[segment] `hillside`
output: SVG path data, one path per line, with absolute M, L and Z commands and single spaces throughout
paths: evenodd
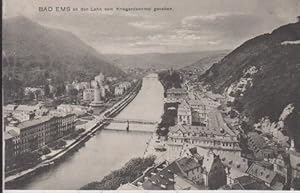
M 196 62 L 200 59 L 204 57 L 215 56 L 213 55 L 218 54 L 223 52 L 225 51 L 203 51 L 201 52 L 179 53 L 151 53 L 143 54 L 129 55 L 125 55 L 111 54 L 105 55 L 108 60 L 122 69 L 135 68 L 139 68 L 146 69 L 150 68 L 159 69 L 171 69 L 169 68 L 177 69 L 182 68 L 190 64 L 192 64 Z
M 227 91 L 227 94 L 236 85 L 241 85 L 241 80 L 248 81 L 243 93 L 233 93 L 235 99 L 233 106 L 240 112 L 250 118 L 250 124 L 265 116 L 269 116 L 272 121 L 277 121 L 282 111 L 288 104 L 292 103 L 296 108 L 293 114 L 293 123 L 288 125 L 292 125 L 290 129 L 291 133 L 298 134 L 296 138 L 300 138 L 300 86 L 300 21 L 280 27 L 269 34 L 265 34 L 254 38 L 246 42 L 226 56 L 218 63 L 213 65 L 200 79 L 211 86 L 211 88 L 218 92 L 222 92 Z M 300 140 L 298 140 L 298 147 L 300 147 Z
M 215 53 L 209 56 L 204 57 L 197 61 L 181 69 L 186 70 L 197 70 L 199 72 L 203 72 L 203 73 L 210 68 L 213 64 L 218 62 L 223 58 L 230 52 L 226 50 L 222 51 L 216 52 Z
M 2 66 L 3 70 L 3 80 L 5 81 L 9 79 L 22 83 L 22 86 L 37 86 L 42 85 L 46 78 L 50 78 L 57 82 L 76 79 L 81 80 L 87 80 L 92 78 L 96 73 L 102 72 L 107 75 L 112 75 L 116 76 L 123 75 L 123 71 L 104 60 L 104 57 L 98 53 L 95 49 L 86 44 L 77 37 L 71 33 L 66 31 L 45 27 L 34 22 L 27 18 L 20 16 L 3 20 L 3 32 L 2 36 L 3 40 L 2 44 L 3 50 L 3 62 Z

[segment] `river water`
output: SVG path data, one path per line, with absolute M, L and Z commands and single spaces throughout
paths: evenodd
M 18 188 L 23 189 L 30 189 L 53 190 L 58 189 L 65 190 L 69 189 L 70 190 L 78 189 L 89 182 L 95 181 L 99 181 L 113 170 L 121 168 L 131 158 L 143 156 L 146 147 L 146 143 L 149 139 L 152 133 L 136 132 L 131 132 L 108 130 L 102 130 L 95 136 L 85 143 L 86 144 L 71 156 L 67 157 L 64 161 L 41 173 L 33 177 L 25 182 Z M 155 120 L 158 121 L 163 111 L 163 88 L 157 77 L 157 74 L 150 74 L 143 79 L 142 87 L 139 93 L 136 97 L 116 118 L 129 119 Z M 155 125 L 135 125 L 132 127 L 142 127 L 154 130 Z M 126 127 L 126 125 L 118 123 L 112 123 L 107 127 Z

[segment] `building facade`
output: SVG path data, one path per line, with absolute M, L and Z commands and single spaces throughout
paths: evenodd
M 14 145 L 18 145 L 18 154 L 22 154 L 26 152 L 30 152 L 36 150 L 57 139 L 62 137 L 70 132 L 75 129 L 75 114 L 69 114 L 67 115 L 57 116 L 51 117 L 53 116 L 45 116 L 35 119 L 23 122 L 15 127 L 19 129 L 18 143 Z
M 171 88 L 166 91 L 166 102 L 169 103 L 174 103 L 178 102 L 180 103 L 184 100 L 188 98 L 188 93 L 185 89 L 181 88 Z

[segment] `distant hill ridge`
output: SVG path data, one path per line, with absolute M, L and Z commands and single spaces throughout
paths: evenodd
M 24 84 L 31 85 L 39 84 L 35 81 L 35 77 L 44 76 L 46 70 L 50 77 L 61 80 L 72 80 L 75 78 L 87 80 L 97 73 L 102 72 L 108 75 L 123 75 L 124 73 L 117 67 L 104 60 L 106 59 L 93 48 L 86 44 L 73 34 L 69 32 L 57 29 L 48 28 L 34 22 L 27 18 L 22 16 L 8 18 L 3 20 L 3 48 L 4 58 L 2 67 L 4 72 L 12 76 L 16 76 L 25 81 Z M 24 79 L 27 77 L 32 77 L 31 81 Z
M 227 53 L 230 51 L 218 50 L 216 51 L 203 51 L 197 52 L 175 53 L 152 53 L 140 54 L 130 55 L 110 54 L 106 54 L 105 57 L 110 61 L 119 67 L 123 69 L 134 68 L 139 68 L 146 69 L 150 68 L 159 69 L 168 69 L 172 68 L 175 69 L 179 69 L 194 63 L 201 59 L 205 57 L 212 57 L 221 53 Z

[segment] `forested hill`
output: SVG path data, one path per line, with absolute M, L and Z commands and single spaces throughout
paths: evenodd
M 95 75 L 102 72 L 107 75 L 119 76 L 124 74 L 122 70 L 104 60 L 102 55 L 98 53 L 95 49 L 86 44 L 73 34 L 66 31 L 45 27 L 25 17 L 19 16 L 17 17 L 3 19 L 2 50 L 3 57 L 2 62 L 3 75 L 2 79 L 7 83 L 6 85 L 14 86 L 16 82 L 22 85 L 16 85 L 19 86 L 38 86 L 44 83 L 46 78 L 51 78 L 57 82 L 76 79 L 81 80 L 86 80 L 90 79 Z M 9 88 L 4 88 L 7 92 Z
M 290 118 L 292 121 L 285 125 L 290 125 L 290 131 L 300 139 L 300 59 L 300 22 L 285 25 L 280 27 L 269 34 L 264 34 L 247 41 L 229 54 L 216 64 L 213 65 L 200 79 L 211 86 L 211 88 L 219 92 L 228 92 L 228 88 L 234 88 L 235 85 L 242 80 L 248 80 L 249 84 L 243 93 L 235 94 L 235 101 L 233 106 L 243 114 L 249 117 L 252 123 L 264 116 L 269 116 L 272 121 L 277 121 L 284 108 L 289 104 L 293 104 L 296 108 Z M 298 140 L 298 145 L 300 148 L 300 140 Z

